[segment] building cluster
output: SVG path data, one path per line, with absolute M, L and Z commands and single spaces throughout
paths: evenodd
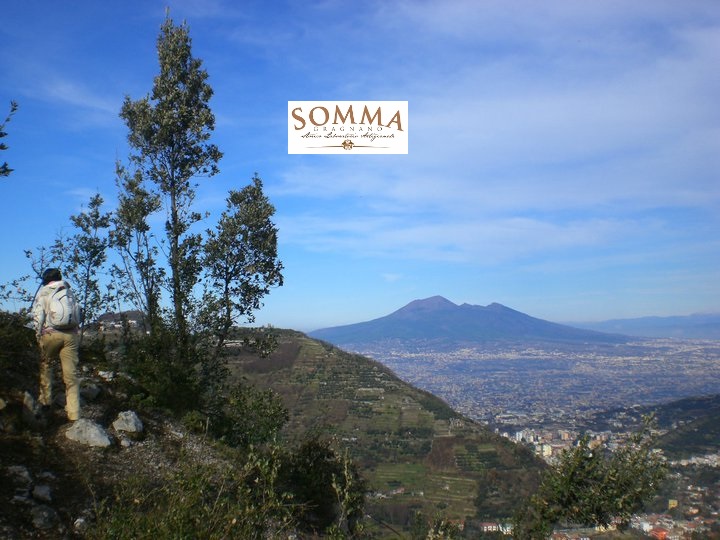
M 686 540 L 692 538 L 697 538 L 709 532 L 711 527 L 715 522 L 715 520 L 699 517 L 687 520 L 681 520 L 675 519 L 669 515 L 660 514 L 636 515 L 631 521 L 630 527 L 640 531 L 653 538 L 661 540 Z
M 696 456 L 686 459 L 671 462 L 672 465 L 681 467 L 700 466 L 720 468 L 720 453 L 715 454 L 710 454 L 702 456 Z
M 672 498 L 668 502 L 668 510 L 680 509 L 674 515 L 656 514 L 635 516 L 631 522 L 631 527 L 642 532 L 650 537 L 665 540 L 684 540 L 697 537 L 709 531 L 711 527 L 717 523 L 720 510 L 720 483 L 713 487 L 688 485 L 676 494 L 682 497 L 682 502 Z M 505 432 L 502 435 L 519 443 L 532 446 L 536 454 L 549 463 L 553 463 L 563 450 L 572 446 L 577 438 L 577 432 L 563 429 L 550 430 L 525 428 L 512 434 Z M 630 434 L 623 432 L 617 433 L 607 432 L 590 432 L 591 445 L 604 446 L 612 451 L 623 445 Z M 720 467 L 720 454 L 711 454 L 668 462 L 674 470 L 685 467 Z M 584 531 L 558 532 L 553 538 L 557 540 L 573 540 L 588 537 Z M 683 478 L 682 474 L 676 473 L 678 478 Z M 675 515 L 683 515 L 679 520 Z
M 518 443 L 529 445 L 534 448 L 536 455 L 549 462 L 561 454 L 563 450 L 571 447 L 577 439 L 578 434 L 573 431 L 562 429 L 538 429 L 526 428 L 512 434 L 508 432 L 502 432 L 501 435 Z
M 512 433 L 506 431 L 499 434 L 518 443 L 527 445 L 533 448 L 536 455 L 552 464 L 563 451 L 572 447 L 578 439 L 579 431 L 560 428 L 552 429 L 545 429 L 525 428 Z M 598 447 L 602 446 L 613 451 L 625 443 L 630 434 L 625 432 L 616 433 L 609 431 L 596 432 L 590 431 L 585 433 L 590 437 L 590 447 Z
M 633 517 L 628 527 L 638 531 L 650 538 L 661 540 L 689 540 L 693 538 L 701 538 L 708 534 L 716 520 L 699 517 L 688 519 L 677 519 L 665 514 L 644 514 Z M 613 523 L 606 527 L 583 528 L 554 530 L 549 540 L 590 540 L 601 534 L 617 530 L 617 523 Z M 506 536 L 512 536 L 513 528 L 511 524 L 491 521 L 479 523 L 479 529 L 484 533 L 501 533 Z

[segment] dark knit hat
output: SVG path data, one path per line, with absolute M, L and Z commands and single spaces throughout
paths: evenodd
M 60 270 L 56 268 L 47 268 L 43 273 L 41 278 L 43 283 L 41 284 L 46 285 L 51 282 L 56 281 L 60 281 L 62 278 Z

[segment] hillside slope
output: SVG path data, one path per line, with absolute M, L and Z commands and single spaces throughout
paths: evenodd
M 720 394 L 716 394 L 683 399 L 650 407 L 637 408 L 634 412 L 639 415 L 653 414 L 657 420 L 659 427 L 668 431 L 659 440 L 658 445 L 669 459 L 683 459 L 695 456 L 720 453 Z
M 279 394 L 290 411 L 290 420 L 284 433 L 291 438 L 310 431 L 335 437 L 346 444 L 369 482 L 375 496 L 368 501 L 368 510 L 376 517 L 397 525 L 406 523 L 414 509 L 422 508 L 430 516 L 440 511 L 459 520 L 479 513 L 480 517 L 509 516 L 522 497 L 532 490 L 541 466 L 528 450 L 504 439 L 460 415 L 439 399 L 402 381 L 383 365 L 362 356 L 349 353 L 296 332 L 285 331 L 280 334 L 279 347 L 267 360 L 241 354 L 233 358 L 231 363 L 234 373 L 264 388 L 271 388 Z
M 69 439 L 67 433 L 70 427 L 60 406 L 53 407 L 51 412 L 38 418 L 33 414 L 32 395 L 36 392 L 39 359 L 34 349 L 17 350 L 11 361 L 0 354 L 0 485 L 0 539 L 35 539 L 84 538 L 105 500 L 112 499 L 118 488 L 140 478 L 147 479 L 161 485 L 182 467 L 198 467 L 213 463 L 222 468 L 232 467 L 233 458 L 220 452 L 201 435 L 193 434 L 181 423 L 158 411 L 143 411 L 140 415 L 144 428 L 142 433 L 131 439 L 113 429 L 112 423 L 119 413 L 133 407 L 114 377 L 103 378 L 98 373 L 104 369 L 86 358 L 82 364 L 82 417 L 106 428 L 112 441 L 111 446 L 104 448 L 94 447 Z
M 348 353 L 294 331 L 278 331 L 279 347 L 268 360 L 245 354 L 231 359 L 233 373 L 263 388 L 271 388 L 281 395 L 291 415 L 283 434 L 288 448 L 312 436 L 335 438 L 338 447 L 347 448 L 373 492 L 367 498 L 366 511 L 375 521 L 379 539 L 384 531 L 406 529 L 418 509 L 428 518 L 440 515 L 463 520 L 476 516 L 496 518 L 510 515 L 523 496 L 534 488 L 541 465 L 528 450 L 495 435 L 457 414 L 438 398 L 404 383 L 385 367 L 366 358 Z M 238 455 L 158 411 L 138 410 L 145 429 L 140 437 L 131 441 L 111 429 L 117 414 L 132 408 L 120 376 L 107 377 L 105 364 L 86 357 L 82 363 L 84 392 L 87 396 L 81 415 L 107 429 L 113 442 L 108 448 L 92 448 L 66 438 L 68 427 L 59 408 L 48 421 L 36 422 L 28 416 L 26 390 L 32 394 L 37 384 L 38 354 L 29 350 L 23 357 L 3 358 L 0 390 L 0 498 L 0 538 L 40 538 L 83 537 L 83 528 L 92 520 L 103 501 L 129 480 L 143 477 L 161 485 L 181 468 L 198 469 L 210 464 L 229 471 Z

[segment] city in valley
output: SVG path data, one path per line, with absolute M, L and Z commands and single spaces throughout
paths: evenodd
M 587 433 L 611 450 L 622 444 L 639 425 L 642 413 L 650 407 L 692 397 L 720 394 L 720 341 L 651 339 L 614 345 L 493 344 L 483 344 L 442 352 L 414 343 L 411 348 L 406 344 L 364 346 L 352 349 L 388 366 L 401 378 L 442 398 L 458 412 L 486 424 L 502 435 L 523 444 L 531 445 L 539 456 L 550 463 L 582 433 Z M 647 533 L 655 528 L 687 534 L 691 531 L 709 530 L 720 510 L 720 462 L 716 440 L 714 452 L 671 462 L 675 491 L 667 494 L 656 513 L 636 517 L 632 526 Z M 716 471 L 707 485 L 697 477 L 699 467 Z
M 407 347 L 376 345 L 355 350 L 388 366 L 404 380 L 442 398 L 456 410 L 471 418 L 497 428 L 544 428 L 553 427 L 572 429 L 585 425 L 584 420 L 596 414 L 613 410 L 664 403 L 688 397 L 720 393 L 720 341 L 684 341 L 665 339 L 655 339 L 616 345 L 603 345 L 493 344 L 481 345 L 442 352 L 416 345 L 411 350 Z

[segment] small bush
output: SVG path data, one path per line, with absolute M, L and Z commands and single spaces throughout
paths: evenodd
M 160 329 L 150 335 L 136 335 L 127 341 L 123 356 L 123 365 L 135 383 L 131 391 L 133 401 L 139 405 L 155 406 L 169 410 L 179 416 L 198 407 L 200 400 L 201 392 L 197 373 L 192 361 L 188 360 L 180 361 L 176 336 L 170 330 Z
M 104 370 L 108 365 L 106 355 L 106 346 L 104 337 L 100 336 L 100 337 L 90 339 L 86 336 L 82 342 L 79 354 L 80 362 L 83 364 L 88 364 Z
M 298 520 L 306 530 L 317 533 L 332 529 L 343 529 L 351 533 L 355 532 L 363 514 L 366 485 L 354 464 L 346 455 L 340 456 L 327 441 L 311 438 L 303 443 L 291 453 L 287 455 L 280 470 L 280 475 L 282 488 L 293 495 L 293 501 L 298 504 Z
M 87 535 L 90 540 L 128 540 L 141 538 L 166 539 L 214 539 L 239 538 L 250 540 L 281 537 L 280 532 L 292 530 L 291 508 L 286 498 L 277 495 L 275 487 L 278 471 L 277 448 L 266 455 L 251 452 L 243 466 L 236 468 L 185 463 L 161 482 L 145 478 L 128 478 L 111 499 L 102 502 L 97 511 L 97 521 Z
M 28 327 L 29 319 L 25 316 L 19 314 L 0 311 L 0 370 L 4 374 L 0 379 L 0 389 L 22 388 L 27 387 L 30 381 L 36 381 L 38 373 L 39 351 L 36 341 L 34 331 Z
M 36 344 L 35 337 L 33 330 L 28 327 L 30 321 L 28 317 L 15 313 L 0 311 L 0 367 L 5 368 L 15 358 L 19 356 L 23 356 L 34 349 Z
M 514 529 L 517 536 L 531 540 L 547 538 L 555 525 L 607 526 L 612 520 L 618 520 L 620 529 L 626 528 L 632 515 L 641 510 L 660 488 L 668 470 L 662 456 L 653 450 L 657 439 L 652 430 L 653 418 L 646 418 L 642 429 L 636 433 L 615 453 L 608 455 L 600 448 L 593 447 L 588 436 L 582 437 L 576 446 L 563 452 L 557 465 L 545 470 L 540 487 L 514 518 Z
M 252 445 L 260 445 L 272 440 L 287 421 L 289 417 L 288 411 L 278 396 L 270 390 L 261 390 L 245 384 L 236 384 L 218 405 L 212 408 L 209 424 L 210 433 L 230 446 L 246 448 Z

